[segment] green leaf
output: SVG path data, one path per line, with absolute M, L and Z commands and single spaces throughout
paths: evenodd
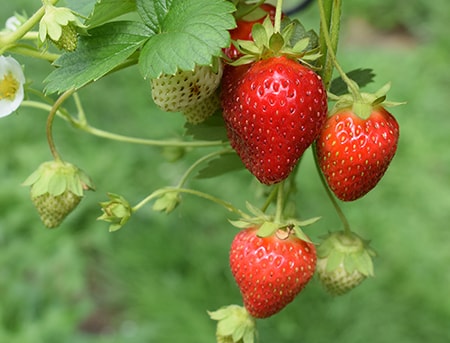
M 113 19 L 136 10 L 136 0 L 98 0 L 93 10 L 85 24 L 90 28 L 96 27 L 101 25 Z
M 375 75 L 372 69 L 363 69 L 359 68 L 351 71 L 347 73 L 347 76 L 357 84 L 360 88 L 365 86 L 373 81 Z M 340 76 L 332 81 L 330 88 L 330 92 L 336 95 L 342 95 L 347 93 L 348 89 L 346 84 Z
M 84 16 L 85 17 L 89 17 L 89 16 L 92 12 L 93 11 L 96 4 L 94 1 L 90 0 L 66 0 L 67 7 L 74 11 L 75 12 L 80 14 Z M 100 1 L 102 0 L 97 0 Z
M 198 124 L 194 124 L 186 123 L 185 126 L 186 131 L 185 134 L 192 137 L 197 140 L 216 141 L 227 141 L 227 135 L 223 119 L 221 115 L 213 115 L 203 122 Z
M 148 38 L 151 33 L 146 26 L 138 22 L 126 21 L 108 23 L 89 31 L 89 36 L 81 36 L 77 50 L 71 53 L 66 53 L 59 58 L 55 63 L 59 68 L 55 69 L 46 79 L 47 84 L 46 89 L 46 93 L 62 92 L 73 88 L 78 89 L 90 82 L 100 78 L 112 70 L 123 62 L 135 52 Z
M 228 153 L 220 156 L 220 157 L 210 161 L 207 166 L 203 169 L 201 169 L 196 177 L 200 179 L 211 178 L 219 176 L 224 174 L 230 172 L 243 169 L 244 166 L 240 158 L 234 153 Z
M 213 56 L 220 56 L 223 48 L 229 46 L 230 42 L 229 30 L 235 27 L 235 20 L 232 13 L 235 9 L 231 2 L 220 0 L 137 0 L 137 9 L 143 21 L 155 35 L 144 45 L 140 56 L 139 65 L 144 78 L 156 78 L 163 74 L 173 75 L 178 70 L 193 70 L 196 65 L 211 65 Z

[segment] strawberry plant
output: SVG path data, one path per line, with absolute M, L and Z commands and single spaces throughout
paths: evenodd
M 184 158 L 195 150 L 200 156 L 183 172 L 175 185 L 160 185 L 142 199 L 129 199 L 108 189 L 97 189 L 105 194 L 97 218 L 109 224 L 109 231 L 113 232 L 123 228 L 132 229 L 133 215 L 144 208 L 171 214 L 193 195 L 224 208 L 223 230 L 235 227 L 237 232 L 231 245 L 229 258 L 230 270 L 242 295 L 242 306 L 233 304 L 208 313 L 217 323 L 217 342 L 252 343 L 256 335 L 256 320 L 278 315 L 287 306 L 295 306 L 294 301 L 316 273 L 325 290 L 334 295 L 346 294 L 374 273 L 373 258 L 375 254 L 366 241 L 354 232 L 340 205 L 340 201 L 354 201 L 368 194 L 384 176 L 396 152 L 400 131 L 396 118 L 385 108 L 400 104 L 386 100 L 389 84 L 372 94 L 360 90 L 371 83 L 374 73 L 369 69 L 356 68 L 346 73 L 337 60 L 341 6 L 341 1 L 317 0 L 319 33 L 306 29 L 300 21 L 282 12 L 283 0 L 278 0 L 275 5 L 257 1 L 231 0 L 104 0 L 68 1 L 68 7 L 58 6 L 58 0 L 43 0 L 42 5 L 32 16 L 16 16 L 17 26 L 0 31 L 0 116 L 6 116 L 23 107 L 32 107 L 47 114 L 45 135 L 53 160 L 43 163 L 24 181 L 23 186 L 30 186 L 31 198 L 44 225 L 49 228 L 64 227 L 64 220 L 81 202 L 100 175 L 88 175 L 73 163 L 64 159 L 55 142 L 55 120 L 62 120 L 78 131 L 113 141 L 145 145 L 150 148 L 163 148 L 172 161 Z M 147 82 L 150 101 L 160 108 L 161 115 L 181 116 L 185 122 L 183 137 L 141 138 L 108 131 L 90 124 L 89 113 L 78 91 L 113 73 L 118 73 L 134 65 Z M 342 223 L 342 228 L 331 228 L 321 242 L 311 241 L 309 232 L 319 218 L 300 218 L 295 185 L 302 176 L 301 159 L 309 150 L 312 154 L 324 189 Z M 248 195 L 247 208 L 241 208 L 219 194 L 214 188 L 205 191 L 190 187 L 193 178 L 220 178 L 234 170 L 243 170 L 255 179 L 255 193 Z M 33 83 L 27 82 L 20 61 L 23 55 L 55 66 L 44 81 L 45 89 L 35 89 Z M 332 79 L 333 71 L 338 71 L 339 77 Z

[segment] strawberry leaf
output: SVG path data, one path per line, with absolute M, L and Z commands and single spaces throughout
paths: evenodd
M 112 19 L 136 10 L 136 4 L 135 0 L 98 0 L 93 10 L 85 24 L 90 28 L 96 27 L 101 25 Z
M 175 74 L 177 70 L 193 70 L 195 65 L 211 65 L 212 57 L 221 55 L 222 48 L 229 46 L 230 40 L 229 30 L 235 27 L 235 20 L 232 13 L 235 9 L 231 2 L 220 0 L 137 0 L 137 10 L 142 20 L 155 35 L 144 45 L 140 56 L 139 65 L 144 78 L 156 78 L 163 74 Z
M 347 73 L 347 76 L 355 82 L 361 88 L 372 82 L 375 76 L 375 75 L 372 69 L 363 69 L 359 68 L 351 71 Z M 343 95 L 348 93 L 348 88 L 346 84 L 340 76 L 332 81 L 330 88 L 330 92 L 335 95 Z
M 241 160 L 236 153 L 228 153 L 220 156 L 220 157 L 210 161 L 207 166 L 203 169 L 201 169 L 196 177 L 200 179 L 211 178 L 219 176 L 224 174 L 230 172 L 243 169 L 244 167 Z
M 55 69 L 46 79 L 47 84 L 46 89 L 46 93 L 62 92 L 73 88 L 78 89 L 90 82 L 100 78 L 112 70 L 123 62 L 128 58 L 147 40 L 151 33 L 147 27 L 141 23 L 129 21 L 123 21 L 109 23 L 89 31 L 89 36 L 82 36 L 79 41 L 77 51 L 70 53 L 65 53 L 54 62 L 59 68 Z

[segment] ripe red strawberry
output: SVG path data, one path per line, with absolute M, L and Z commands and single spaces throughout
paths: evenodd
M 190 71 L 179 71 L 174 75 L 169 75 L 163 74 L 158 79 L 151 79 L 152 97 L 156 105 L 165 111 L 174 112 L 181 112 L 186 109 L 193 106 L 210 97 L 215 92 L 219 85 L 222 75 L 222 67 L 220 61 L 217 70 L 209 66 L 196 66 L 194 70 Z
M 262 23 L 267 16 L 268 15 L 273 23 L 274 22 L 276 7 L 270 4 L 261 4 L 259 9 L 266 13 L 255 19 L 245 18 L 237 19 L 236 22 L 237 27 L 230 31 L 230 36 L 232 40 L 252 40 L 252 28 L 255 23 Z M 224 49 L 224 53 L 232 60 L 236 60 L 238 58 L 242 56 L 241 52 L 236 48 L 234 44 L 231 44 L 230 47 Z
M 252 227 L 241 231 L 236 235 L 232 243 L 230 253 L 230 264 L 232 273 L 242 294 L 245 308 L 254 318 L 266 318 L 280 311 L 295 298 L 298 293 L 302 290 L 314 274 L 316 259 L 316 251 L 313 244 L 300 239 L 289 231 L 278 230 L 275 234 L 267 237 L 257 237 L 257 227 Z
M 231 144 L 238 154 L 246 167 L 264 184 L 273 184 L 284 180 L 290 173 L 303 153 L 318 136 L 326 119 L 327 107 L 327 96 L 321 78 L 309 68 L 292 59 L 282 56 L 261 60 L 249 65 L 225 68 L 222 84 L 221 102 L 228 135 Z
M 344 201 L 351 201 L 362 197 L 375 187 L 385 173 L 396 151 L 399 137 L 399 126 L 394 117 L 381 106 L 375 106 L 367 119 L 360 118 L 350 107 L 340 110 L 327 119 L 326 125 L 318 138 L 316 151 L 319 164 L 330 188 L 338 198 Z

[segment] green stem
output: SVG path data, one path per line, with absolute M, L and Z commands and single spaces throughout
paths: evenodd
M 221 141 L 191 141 L 193 142 L 186 141 L 164 140 L 155 140 L 132 137 L 116 134 L 93 127 L 87 124 L 84 116 L 84 112 L 79 112 L 79 120 L 75 120 L 63 111 L 58 110 L 56 114 L 62 118 L 70 122 L 76 128 L 93 135 L 103 138 L 127 143 L 138 144 L 162 147 L 191 147 L 195 148 L 212 147 L 225 146 L 229 143 Z M 37 108 L 47 111 L 51 110 L 53 107 L 47 104 L 35 101 L 23 101 L 21 106 Z M 80 101 L 77 99 L 76 94 L 73 95 L 76 103 Z
M 284 202 L 284 195 L 285 197 L 284 190 L 284 181 L 281 181 L 277 186 L 277 194 L 276 211 L 274 221 L 277 223 L 281 223 L 283 218 Z
M 44 15 L 47 4 L 43 4 L 32 16 L 15 31 L 0 35 L 0 46 L 8 47 L 13 44 L 27 34 L 41 19 Z M 60 0 L 51 0 L 47 3 L 51 5 L 55 4 Z M 1 55 L 4 51 L 1 48 L 0 53 Z
M 342 68 L 339 64 L 337 60 L 334 45 L 338 44 L 337 43 L 338 38 L 338 32 L 332 34 L 335 40 L 334 44 L 332 41 L 329 32 L 323 25 L 321 29 L 321 34 L 325 43 L 327 50 L 327 56 L 338 72 L 343 80 L 347 85 L 354 99 L 358 101 L 362 101 L 362 97 L 359 91 L 358 85 L 352 80 L 348 77 Z M 319 4 L 319 10 L 320 14 L 321 22 L 327 22 L 327 14 L 322 0 L 318 0 Z M 337 18 L 332 20 L 333 24 L 332 29 L 335 30 L 335 26 L 338 26 L 337 22 L 340 21 L 340 9 L 337 11 L 333 11 L 333 17 Z M 332 70 L 327 72 L 327 75 L 323 76 L 328 79 L 328 84 L 331 78 Z M 339 6 L 340 8 L 340 0 L 335 0 Z
M 52 131 L 54 118 L 59 108 L 65 100 L 66 100 L 76 91 L 73 89 L 71 89 L 62 94 L 57 100 L 52 107 L 49 114 L 47 119 L 46 130 L 47 138 L 49 147 L 51 152 L 53 156 L 56 161 L 62 161 L 61 157 L 57 151 L 54 141 Z
M 273 187 L 268 197 L 267 197 L 265 202 L 261 209 L 262 212 L 266 212 L 267 209 L 275 198 L 278 192 L 278 186 L 274 186 L 276 187 Z
M 345 215 L 335 197 L 329 187 L 321 170 L 319 166 L 319 163 L 317 159 L 316 148 L 316 143 L 313 143 L 313 147 L 312 152 L 313 152 L 314 160 L 321 182 L 326 192 L 328 197 L 332 203 L 334 208 L 340 219 L 343 225 L 344 229 L 345 232 L 349 234 L 351 233 L 351 228 L 349 223 Z
M 40 51 L 35 49 L 34 48 L 24 44 L 18 44 L 11 46 L 8 50 L 8 51 L 25 56 L 32 57 L 38 59 L 45 60 L 52 63 L 58 58 L 61 56 L 58 54 Z
M 277 0 L 275 16 L 274 21 L 274 32 L 276 33 L 280 32 L 281 26 L 282 8 L 283 4 L 283 0 Z
M 229 211 L 235 213 L 244 219 L 250 217 L 245 213 L 232 205 L 232 204 L 221 199 L 206 193 L 200 191 L 184 188 L 171 187 L 167 187 L 158 190 L 154 192 L 140 202 L 132 208 L 132 211 L 135 212 L 137 211 L 145 205 L 152 200 L 161 196 L 167 193 L 173 193 L 173 192 L 189 194 L 211 201 L 225 208 Z
M 128 143 L 147 145 L 161 147 L 193 147 L 197 148 L 202 147 L 210 147 L 225 146 L 229 144 L 227 142 L 219 141 L 192 141 L 162 140 L 156 140 L 139 138 L 121 135 L 98 129 L 86 124 L 87 125 L 77 125 L 77 127 L 83 131 L 102 138 L 123 142 Z
M 182 188 L 187 181 L 189 177 L 195 169 L 197 167 L 206 161 L 221 155 L 224 154 L 232 152 L 233 150 L 229 148 L 225 149 L 221 150 L 215 151 L 202 157 L 195 162 L 189 167 L 180 180 L 177 186 L 177 188 Z

